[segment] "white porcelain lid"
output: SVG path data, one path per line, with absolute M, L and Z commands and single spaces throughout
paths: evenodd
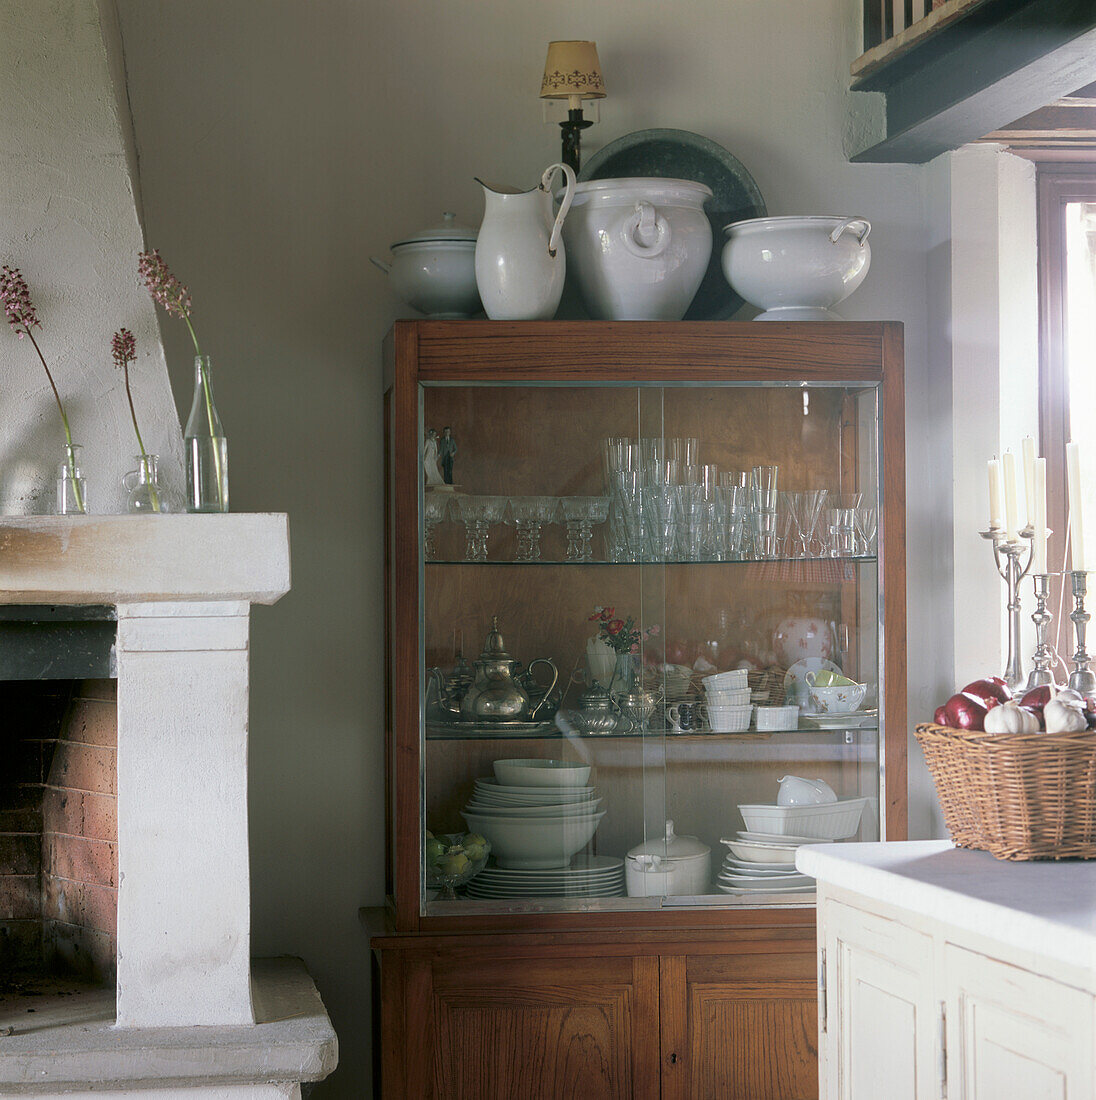
M 667 820 L 665 837 L 636 846 L 627 853 L 630 858 L 642 855 L 657 855 L 664 858 L 678 859 L 710 855 L 710 849 L 695 836 L 675 834 L 673 820 Z
M 443 224 L 427 229 L 396 242 L 390 246 L 392 250 L 407 244 L 446 241 L 475 242 L 477 238 L 477 231 L 466 226 L 458 224 L 456 220 L 456 213 L 446 211 L 443 215 Z

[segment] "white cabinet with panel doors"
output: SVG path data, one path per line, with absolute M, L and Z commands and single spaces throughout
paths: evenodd
M 1089 1100 L 1096 1099 L 1096 933 L 1085 928 L 1093 907 L 1078 908 L 1078 899 L 1096 898 L 1096 865 L 1077 863 L 1059 865 L 1003 864 L 985 854 L 953 850 L 944 842 L 818 846 L 800 856 L 802 869 L 819 877 L 819 977 L 820 1095 L 830 1100 Z

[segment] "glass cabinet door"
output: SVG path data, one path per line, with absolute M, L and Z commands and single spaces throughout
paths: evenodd
M 793 874 L 796 845 L 807 841 L 880 838 L 881 584 L 877 561 L 879 502 L 878 392 L 876 386 L 758 384 L 424 384 L 420 388 L 420 646 L 422 798 L 422 914 L 663 908 L 669 906 L 800 906 L 814 904 L 813 883 Z

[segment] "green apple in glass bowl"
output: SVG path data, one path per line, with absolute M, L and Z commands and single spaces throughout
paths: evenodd
M 441 888 L 440 899 L 452 901 L 455 897 L 455 889 L 468 881 L 484 867 L 490 852 L 490 844 L 482 835 L 474 833 L 441 834 L 437 835 L 427 832 L 424 842 L 424 861 L 427 885 Z

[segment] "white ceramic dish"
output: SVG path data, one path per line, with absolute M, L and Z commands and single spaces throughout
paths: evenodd
M 705 693 L 707 701 L 710 706 L 741 706 L 750 704 L 751 700 L 750 688 L 736 689 L 705 688 Z
M 798 846 L 803 844 L 822 843 L 822 839 L 794 834 L 779 834 L 766 831 L 757 832 L 744 829 L 738 831 L 738 838 L 757 843 L 773 843 L 785 846 Z
M 787 671 L 784 679 L 785 705 L 798 705 L 801 710 L 809 710 L 809 688 L 805 679 L 808 672 L 825 669 L 843 675 L 841 668 L 835 663 L 825 658 L 811 657 L 795 662 Z
M 601 799 L 596 799 L 591 801 L 541 806 L 497 806 L 471 801 L 465 806 L 466 810 L 487 816 L 533 818 L 550 818 L 554 816 L 582 816 L 595 813 Z
M 776 805 L 783 806 L 833 804 L 839 800 L 830 785 L 820 778 L 813 779 L 792 775 L 787 775 L 780 778 Z
M 721 840 L 738 859 L 764 862 L 770 865 L 786 864 L 794 866 L 798 845 L 763 843 L 738 838 L 734 840 Z
M 738 870 L 756 872 L 762 872 L 789 873 L 789 867 L 785 864 L 740 859 L 730 853 L 724 857 L 724 866 Z
M 572 857 L 591 840 L 604 815 L 604 811 L 582 817 L 530 819 L 487 816 L 465 810 L 460 813 L 471 829 L 490 840 L 493 854 L 499 867 L 529 869 L 567 867 Z
M 746 887 L 726 885 L 721 883 L 715 883 L 717 889 L 722 893 L 734 895 L 755 895 L 759 893 L 770 894 L 808 895 L 816 892 L 816 886 L 806 886 L 788 887 L 781 890 L 768 891 L 764 890 L 759 891 L 756 887 Z
M 708 722 L 712 731 L 721 733 L 742 732 L 748 730 L 751 722 L 753 709 L 752 705 L 721 707 L 708 704 Z
M 702 685 L 707 689 L 731 690 L 748 688 L 748 669 L 734 669 L 712 674 L 702 679 Z
M 839 715 L 820 714 L 809 712 L 801 715 L 804 724 L 823 729 L 849 729 L 876 725 L 878 717 L 878 711 L 874 708 L 857 711 L 849 714 Z
M 800 874 L 783 876 L 777 879 L 760 879 L 737 875 L 721 874 L 717 879 L 717 883 L 765 891 L 781 891 L 792 887 L 813 886 L 815 881 L 812 877 Z
M 822 805 L 782 806 L 741 804 L 739 809 L 749 832 L 767 834 L 771 836 L 784 836 L 791 841 L 795 836 L 801 842 L 809 843 L 813 840 L 841 840 L 852 836 L 858 831 L 863 811 L 868 802 L 867 798 L 855 798 Z
M 569 268 L 591 317 L 604 320 L 682 320 L 707 270 L 712 248 L 712 230 L 702 207 L 713 193 L 706 185 L 687 180 L 633 177 L 582 182 L 576 185 L 573 204 L 563 229 Z
M 782 880 L 795 874 L 794 866 L 786 865 L 778 870 L 750 870 L 743 866 L 739 860 L 725 859 L 721 869 L 721 874 L 760 880 Z
M 867 273 L 872 255 L 867 240 L 871 227 L 867 219 L 832 216 L 789 216 L 749 219 L 726 226 L 721 261 L 724 275 L 733 290 L 748 302 L 765 311 L 760 320 L 841 320 L 831 309 L 857 289 Z
M 623 874 L 624 860 L 618 857 L 599 855 L 581 855 L 575 857 L 568 867 L 545 870 L 506 870 L 493 865 L 487 865 L 479 875 L 489 878 L 496 876 L 526 879 L 567 879 L 586 875 Z
M 549 759 L 533 758 L 497 760 L 493 763 L 494 774 L 500 785 L 542 788 L 573 787 L 585 786 L 590 778 L 591 766 Z
M 755 723 L 758 732 L 792 730 L 798 728 L 799 710 L 797 706 L 757 706 Z

